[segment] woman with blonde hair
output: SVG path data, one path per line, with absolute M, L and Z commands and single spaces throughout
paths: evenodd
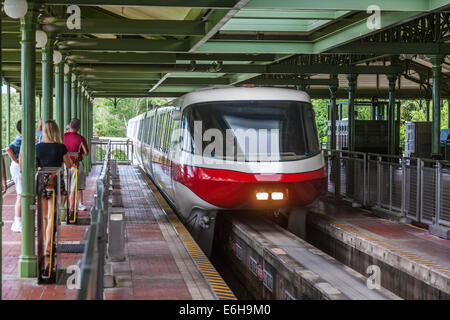
M 58 126 L 54 120 L 49 120 L 45 122 L 43 130 L 43 141 L 36 145 L 36 162 L 37 166 L 42 168 L 47 167 L 61 167 L 64 162 L 67 167 L 71 167 L 72 163 L 67 148 L 62 142 L 60 130 Z M 49 257 L 50 251 L 50 241 L 52 229 L 51 223 L 47 223 L 52 220 L 53 209 L 52 196 L 51 185 L 55 191 L 56 190 L 54 176 L 47 174 L 44 178 L 44 189 L 42 201 L 43 225 L 45 231 L 45 255 Z M 61 197 L 65 196 L 67 193 L 65 189 L 64 179 L 61 177 L 60 181 L 61 187 Z

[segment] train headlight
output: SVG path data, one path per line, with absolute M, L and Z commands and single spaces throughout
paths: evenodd
M 284 194 L 281 192 L 275 192 L 271 193 L 271 196 L 272 200 L 283 200 L 284 198 Z
M 257 200 L 268 200 L 269 196 L 270 195 L 266 192 L 260 192 L 256 193 L 256 196 Z

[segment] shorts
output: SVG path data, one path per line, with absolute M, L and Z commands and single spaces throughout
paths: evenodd
M 68 191 L 73 192 L 75 192 L 76 184 L 76 178 L 77 174 L 76 172 L 76 168 L 71 167 L 68 171 L 68 180 L 67 184 L 68 188 Z M 79 162 L 78 165 L 78 190 L 84 190 L 85 188 L 86 183 L 86 179 L 84 171 L 84 167 L 82 162 Z
M 12 160 L 10 168 L 11 178 L 13 181 L 14 182 L 17 195 L 21 195 L 22 193 L 22 182 L 21 177 L 20 168 L 19 164 L 13 161 Z
M 43 184 L 44 182 L 43 190 L 44 188 L 43 194 L 43 198 L 47 200 L 48 200 L 52 199 L 53 195 L 53 191 L 54 189 L 58 190 L 55 187 L 56 180 L 56 176 L 52 176 L 52 174 L 44 174 Z M 61 196 L 66 196 L 67 194 L 64 179 L 60 179 L 60 188 Z

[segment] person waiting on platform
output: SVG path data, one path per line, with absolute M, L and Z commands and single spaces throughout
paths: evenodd
M 54 120 L 49 120 L 45 122 L 43 130 L 43 141 L 36 145 L 36 162 L 37 166 L 42 168 L 47 167 L 61 167 L 63 163 L 68 167 L 72 167 L 72 162 L 70 158 L 69 153 L 66 147 L 62 142 L 61 138 L 60 129 Z M 43 227 L 45 231 L 44 244 L 45 242 L 45 255 L 49 256 L 51 234 L 52 230 L 50 221 L 52 220 L 53 208 L 53 196 L 52 192 L 44 191 L 42 202 L 43 222 Z M 55 176 L 51 174 L 46 174 L 44 177 L 44 184 L 43 188 L 53 187 L 53 190 L 57 190 Z M 65 186 L 64 179 L 60 178 L 61 202 L 63 202 L 63 199 L 67 194 Z
M 16 128 L 19 133 L 16 137 L 14 141 L 5 149 L 11 159 L 11 165 L 10 167 L 11 177 L 14 182 L 17 196 L 15 206 L 15 214 L 14 221 L 11 228 L 13 232 L 22 232 L 21 209 L 21 203 L 22 185 L 21 172 L 19 162 L 19 155 L 22 143 L 22 123 L 20 119 L 16 124 Z
M 76 172 L 77 168 L 70 167 L 69 172 L 70 180 L 69 191 L 69 219 L 72 220 L 75 213 L 75 198 L 76 186 L 78 187 L 79 194 L 76 198 L 80 200 L 77 209 L 82 211 L 87 209 L 82 203 L 83 200 L 81 191 L 85 189 L 86 178 L 82 161 L 83 159 L 83 155 L 88 155 L 89 151 L 86 139 L 78 133 L 81 127 L 81 123 L 79 119 L 73 118 L 70 123 L 70 128 L 67 133 L 64 134 L 64 143 L 70 153 L 77 153 L 79 157 L 72 157 L 72 161 L 78 164 L 78 173 Z

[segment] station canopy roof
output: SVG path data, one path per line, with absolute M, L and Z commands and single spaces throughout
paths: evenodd
M 205 86 L 218 85 L 246 85 L 306 88 L 312 98 L 329 98 L 329 84 L 339 84 L 338 98 L 347 97 L 347 74 L 358 73 L 357 98 L 388 97 L 388 83 L 386 74 L 399 74 L 397 98 L 431 97 L 432 79 L 431 55 L 441 55 L 445 58 L 442 67 L 442 97 L 450 98 L 450 1 L 438 0 L 326 0 L 320 1 L 300 0 L 53 0 L 41 0 L 38 28 L 56 36 L 56 47 L 74 67 L 84 85 L 93 97 L 175 97 Z M 2 12 L 2 29 L 3 77 L 20 89 L 20 21 L 11 19 Z M 67 6 L 76 4 L 81 7 L 81 29 L 69 30 L 67 26 Z M 41 86 L 41 54 L 38 48 L 37 61 L 38 93 Z M 379 21 L 374 18 L 373 5 L 380 7 Z M 373 27 L 377 20 L 380 26 Z

